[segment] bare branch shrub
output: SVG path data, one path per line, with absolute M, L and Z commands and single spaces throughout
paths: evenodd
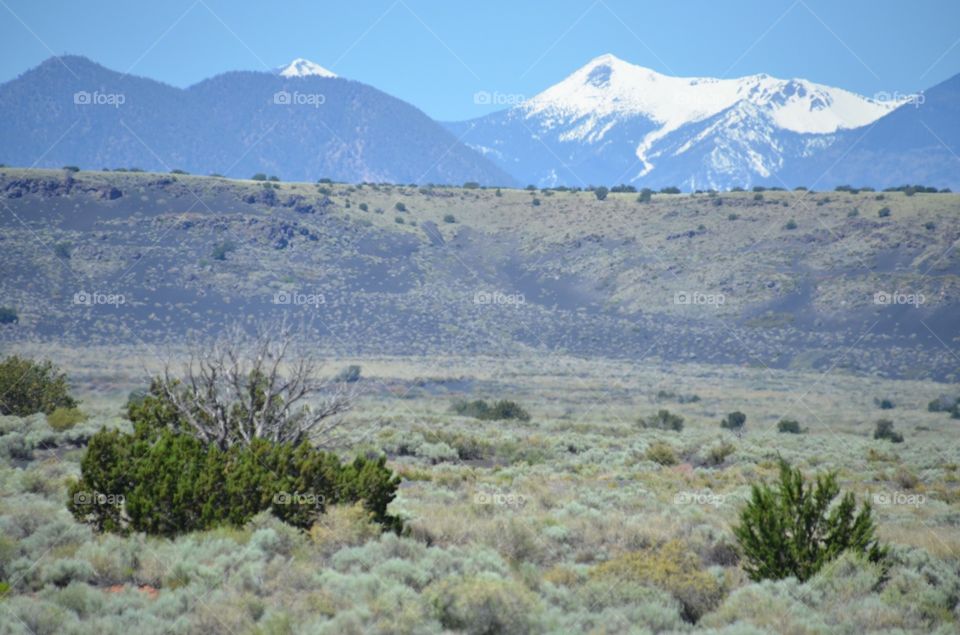
M 319 363 L 302 344 L 309 339 L 299 337 L 306 329 L 295 329 L 283 321 L 257 324 L 251 334 L 239 324 L 230 325 L 213 343 L 196 345 L 180 371 L 176 371 L 167 362 L 157 383 L 161 395 L 178 416 L 184 431 L 192 434 L 205 443 L 214 444 L 224 449 L 238 443 L 248 445 L 255 439 L 265 439 L 273 442 L 298 444 L 309 440 L 319 447 L 335 447 L 345 439 L 341 426 L 343 414 L 350 410 L 359 394 L 355 383 L 319 378 Z

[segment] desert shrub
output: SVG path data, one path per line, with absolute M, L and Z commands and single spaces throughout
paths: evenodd
M 652 190 L 648 188 L 643 188 L 640 193 L 636 199 L 638 203 L 649 203 L 652 199 Z
M 443 218 L 443 222 L 450 224 L 456 223 L 456 219 L 454 215 L 452 214 L 446 214 Z
M 643 624 L 643 632 L 661 633 L 666 632 L 685 632 L 686 626 L 681 616 L 682 608 L 680 603 L 666 591 L 646 583 L 631 583 L 618 581 L 613 584 L 599 577 L 593 577 L 576 589 L 564 589 L 551 593 L 551 601 L 564 607 L 562 614 L 558 615 L 559 621 L 552 632 L 563 633 L 625 633 L 636 632 L 636 625 Z
M 482 459 L 493 454 L 494 450 L 491 444 L 487 441 L 468 434 L 456 432 L 448 432 L 441 430 L 436 430 L 429 433 L 431 437 L 443 442 L 455 450 L 458 458 L 461 460 L 471 460 Z
M 797 229 L 798 225 L 795 220 L 791 219 L 787 221 L 788 222 L 784 225 L 784 229 L 789 230 L 793 230 Z
M 69 408 L 59 407 L 47 416 L 47 422 L 50 427 L 59 432 L 73 428 L 74 426 L 87 420 L 87 416 L 77 408 Z
M 726 441 L 721 441 L 719 444 L 712 447 L 708 450 L 706 457 L 707 464 L 715 466 L 723 464 L 729 456 L 733 454 L 736 450 L 735 446 Z
M 397 202 L 394 207 L 395 207 L 396 211 L 401 212 L 405 212 L 408 210 L 407 209 L 406 205 L 402 202 Z
M 374 539 L 381 533 L 382 529 L 374 520 L 372 514 L 361 504 L 356 503 L 352 505 L 331 505 L 323 515 L 319 517 L 309 530 L 309 535 L 312 541 L 321 547 L 325 553 L 331 554 L 344 547 L 361 545 L 370 540 Z
M 960 591 L 960 576 L 955 566 L 951 566 L 947 561 L 933 557 L 925 550 L 914 548 L 895 548 L 889 556 L 889 574 L 880 595 L 882 602 L 903 616 L 907 622 L 903 625 L 924 632 L 936 632 L 938 624 L 951 624 L 956 627 L 955 612 Z
M 891 215 L 891 211 L 889 207 L 882 207 L 878 212 L 878 217 L 883 218 L 889 217 Z
M 661 441 L 656 441 L 649 446 L 645 453 L 646 459 L 663 466 L 669 466 L 678 464 L 678 459 L 675 451 L 671 445 Z
M 231 242 L 227 241 L 215 245 L 211 253 L 211 256 L 214 260 L 225 261 L 229 253 L 236 250 L 236 245 Z
M 874 400 L 879 408 L 884 410 L 895 409 L 895 404 L 891 399 L 887 398 L 882 398 L 884 399 L 880 399 Z
M 69 610 L 54 603 L 27 596 L 18 596 L 4 601 L 5 625 L 4 632 L 17 634 L 22 633 L 32 635 L 53 635 L 65 632 L 67 625 L 76 626 L 76 618 L 72 616 Z
M 692 403 L 700 401 L 700 397 L 695 394 L 688 395 L 678 394 L 674 392 L 661 389 L 657 393 L 655 397 L 657 401 L 674 400 L 681 404 L 688 403 Z
M 743 586 L 733 591 L 716 610 L 705 616 L 701 623 L 709 633 L 733 635 L 760 635 L 773 632 L 782 633 L 827 633 L 837 631 L 829 629 L 822 619 L 797 597 L 800 593 L 800 584 L 790 579 L 775 582 L 771 581 Z
M 251 180 L 258 181 L 266 181 L 267 179 L 267 175 L 263 173 L 255 173 L 251 178 Z
M 661 409 L 654 416 L 638 419 L 638 425 L 645 428 L 651 428 L 663 430 L 682 431 L 684 426 L 684 418 L 679 415 L 671 413 L 665 409 Z
M 54 245 L 54 252 L 56 256 L 62 259 L 70 259 L 72 254 L 72 247 L 71 243 L 67 242 L 59 242 Z
M 948 412 L 955 411 L 960 403 L 960 397 L 950 396 L 943 394 L 930 401 L 927 408 L 929 412 Z
M 682 604 L 682 617 L 689 622 L 697 622 L 700 617 L 720 604 L 724 595 L 724 587 L 716 577 L 704 569 L 703 564 L 693 550 L 676 539 L 659 547 L 625 554 L 598 565 L 591 572 L 591 576 L 617 585 L 636 583 L 651 585 L 667 591 Z
M 728 414 L 721 422 L 721 427 L 725 429 L 734 430 L 741 430 L 745 424 L 746 419 L 746 415 L 738 410 Z
M 367 212 L 369 209 L 369 205 L 365 202 L 363 202 L 359 204 L 359 209 L 364 212 Z
M 873 438 L 887 440 L 893 443 L 901 443 L 904 439 L 902 435 L 894 430 L 894 424 L 891 420 L 885 419 L 881 419 L 876 422 Z
M 80 582 L 88 582 L 96 579 L 96 572 L 88 561 L 72 558 L 56 559 L 42 569 L 42 584 L 50 584 L 62 588 L 75 581 Z
M 595 189 L 594 193 L 597 200 L 602 201 L 606 199 L 610 190 L 604 186 L 600 186 Z
M 147 400 L 140 410 L 147 414 L 135 421 L 133 434 L 104 430 L 92 436 L 81 464 L 81 478 L 70 485 L 68 507 L 76 519 L 102 531 L 125 533 L 130 530 L 167 536 L 224 525 L 240 526 L 261 511 L 269 510 L 280 519 L 300 528 L 309 528 L 328 504 L 361 502 L 379 523 L 395 528 L 397 521 L 385 510 L 396 494 L 400 479 L 385 467 L 385 459 L 358 458 L 344 465 L 334 454 L 319 450 L 307 443 L 275 443 L 261 438 L 224 449 L 163 425 L 163 417 L 176 416 Z
M 453 409 L 458 415 L 471 417 L 483 420 L 504 420 L 513 419 L 523 421 L 530 421 L 530 414 L 514 401 L 506 400 L 500 400 L 491 405 L 484 400 L 464 401 L 454 402 Z
M 792 576 L 804 582 L 815 574 L 827 563 L 847 551 L 864 554 L 871 562 L 879 562 L 887 555 L 887 548 L 879 546 L 869 502 L 856 514 L 856 502 L 853 493 L 845 494 L 838 505 L 830 507 L 840 492 L 835 473 L 818 476 L 815 483 L 808 487 L 800 470 L 791 468 L 787 462 L 781 460 L 779 484 L 776 488 L 763 484 L 754 484 L 751 489 L 751 498 L 740 514 L 740 524 L 733 529 L 745 559 L 744 569 L 752 580 L 780 579 Z
M 429 460 L 431 464 L 435 464 L 457 460 L 459 456 L 457 450 L 444 442 L 430 443 L 432 442 L 424 442 L 416 449 L 416 455 Z
M 907 467 L 901 465 L 897 469 L 894 475 L 893 479 L 901 489 L 912 490 L 918 487 L 921 482 L 919 477 Z
M 437 618 L 445 628 L 460 632 L 479 635 L 494 634 L 525 634 L 539 631 L 537 618 L 540 608 L 536 596 L 521 584 L 492 574 L 487 574 L 456 579 L 443 580 L 425 589 Z
M 354 383 L 360 380 L 362 369 L 360 365 L 351 364 L 343 369 L 335 376 L 334 381 L 345 383 Z
M 788 419 L 781 419 L 776 426 L 779 433 L 799 434 L 803 432 L 798 421 Z
M 37 362 L 14 355 L 6 358 L 0 364 L 0 414 L 7 415 L 27 416 L 39 412 L 49 414 L 58 408 L 76 408 L 77 402 L 68 394 L 67 377 L 49 361 Z
M 538 198 L 533 198 L 531 202 L 532 206 L 536 207 L 541 205 L 541 200 Z
M 19 316 L 14 308 L 6 307 L 0 307 L 0 325 L 7 324 L 14 324 L 19 322 Z

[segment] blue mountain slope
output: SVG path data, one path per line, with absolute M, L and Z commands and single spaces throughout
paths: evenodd
M 222 74 L 184 90 L 139 77 L 122 75 L 80 57 L 53 58 L 0 87 L 0 116 L 5 121 L 0 160 L 9 164 L 51 167 L 73 164 L 89 168 L 132 166 L 156 170 L 176 168 L 198 173 L 220 172 L 228 176 L 247 177 L 256 172 L 267 172 L 292 180 L 312 180 L 324 177 L 347 181 L 433 182 L 461 184 L 466 181 L 503 185 L 514 183 L 511 178 L 413 106 L 366 85 L 345 79 L 318 77 L 284 77 L 268 73 L 240 72 Z

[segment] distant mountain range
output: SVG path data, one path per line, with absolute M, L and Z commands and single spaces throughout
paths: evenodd
M 447 123 L 449 129 L 521 181 L 542 186 L 628 183 L 648 187 L 678 186 L 687 190 L 759 185 L 788 186 L 816 184 L 821 187 L 850 183 L 879 186 L 918 182 L 941 187 L 960 186 L 960 160 L 949 154 L 959 151 L 958 76 L 920 95 L 875 99 L 800 79 L 782 80 L 764 74 L 732 79 L 670 77 L 607 55 L 596 58 L 559 83 L 509 109 L 465 122 Z M 945 148 L 923 124 L 924 120 L 950 148 Z
M 416 108 L 365 84 L 340 78 L 310 61 L 299 59 L 276 72 L 229 72 L 182 89 L 148 79 L 111 71 L 83 57 L 51 58 L 36 68 L 0 86 L 0 113 L 4 128 L 0 149 L 0 162 L 15 165 L 49 167 L 76 165 L 86 168 L 138 167 L 149 170 L 180 169 L 199 174 L 217 173 L 246 179 L 258 171 L 290 180 L 332 179 L 351 182 L 454 183 L 512 184 L 514 180 L 482 156 L 458 142 L 453 135 Z
M 553 86 L 506 110 L 464 122 L 437 123 L 411 105 L 364 84 L 344 79 L 318 64 L 299 58 L 273 72 L 229 72 L 181 89 L 144 78 L 117 73 L 81 57 L 53 58 L 0 87 L 0 114 L 5 122 L 0 162 L 28 166 L 134 167 L 247 177 L 259 171 L 289 180 L 383 181 L 409 183 L 568 186 L 628 184 L 657 189 L 674 185 L 686 190 L 763 186 L 832 188 L 838 185 L 885 187 L 910 183 L 960 189 L 960 74 L 918 95 L 868 97 L 801 79 L 782 80 L 764 74 L 732 79 L 670 77 L 604 54 Z

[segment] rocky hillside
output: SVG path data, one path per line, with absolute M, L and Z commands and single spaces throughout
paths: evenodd
M 751 192 L 710 195 L 654 195 L 651 202 L 638 202 L 636 194 L 612 193 L 602 202 L 591 192 L 539 191 L 262 182 L 154 173 L 80 172 L 0 168 L 0 305 L 8 309 L 1 335 L 6 341 L 40 339 L 97 344 L 178 341 L 191 329 L 216 330 L 228 320 L 288 314 L 313 320 L 319 346 L 345 355 L 537 352 L 814 369 L 956 380 L 960 286 L 960 195 L 859 192 Z

